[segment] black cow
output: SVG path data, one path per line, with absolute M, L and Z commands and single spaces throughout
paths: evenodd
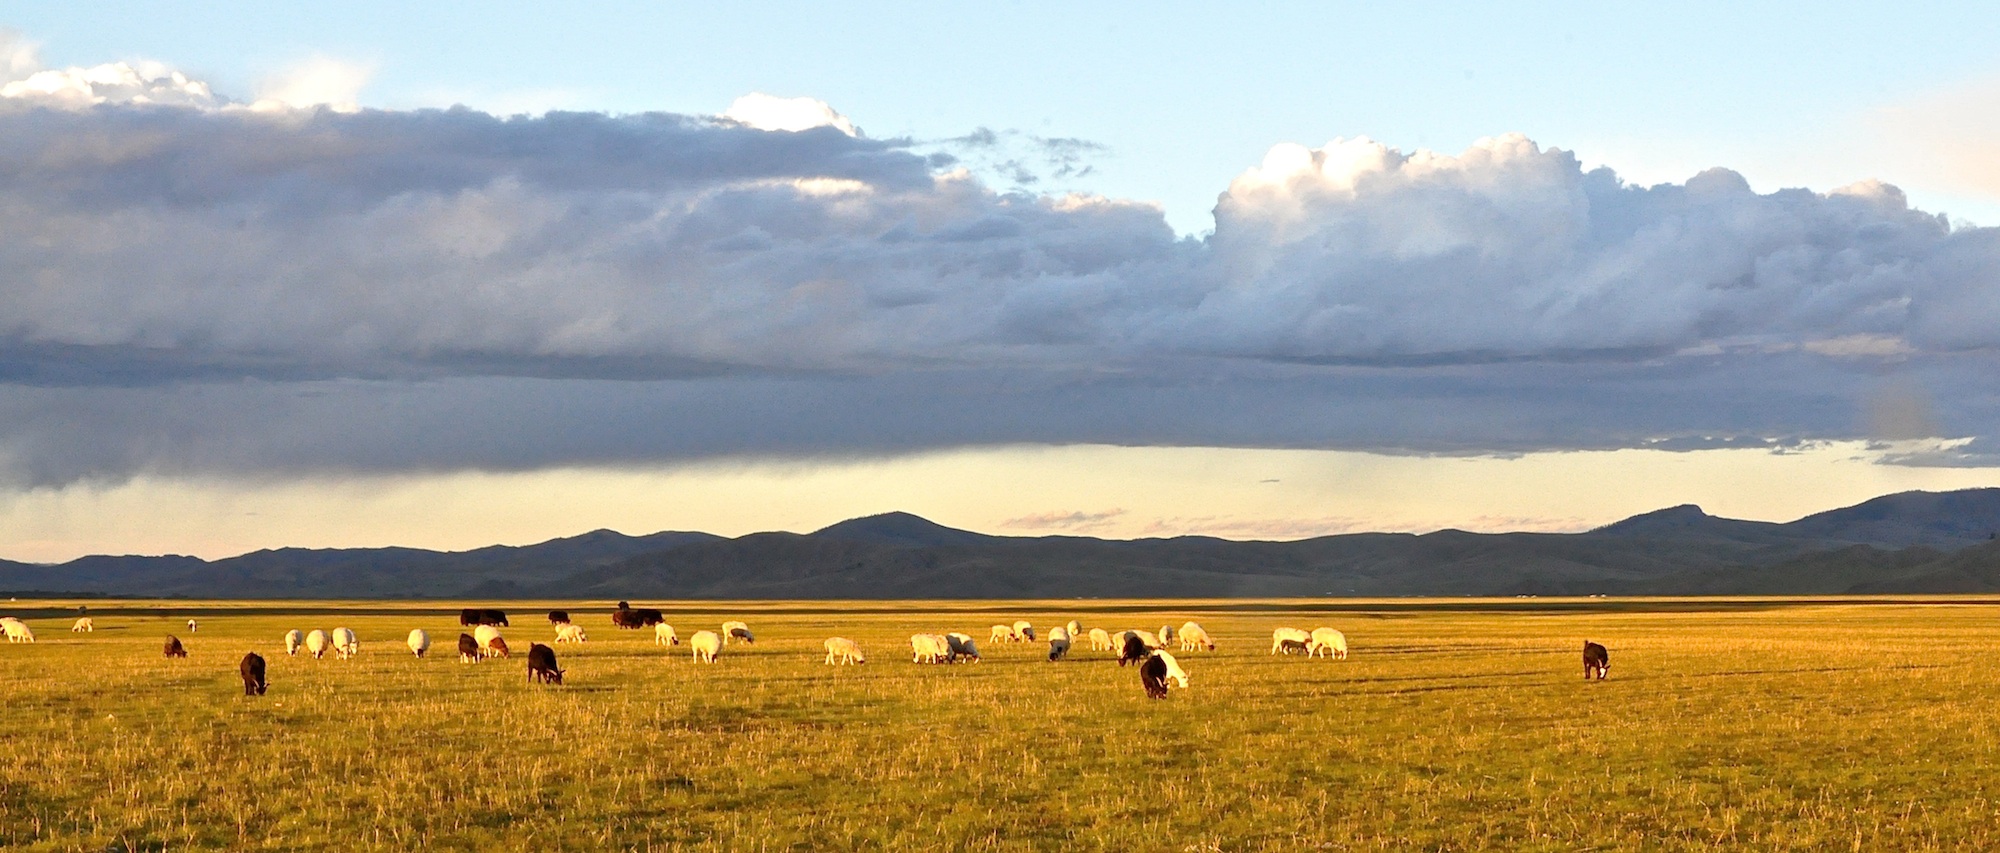
M 252 651 L 246 654 L 240 663 L 239 670 L 244 686 L 246 696 L 260 696 L 265 694 L 267 689 L 266 670 L 266 660 Z
M 503 626 L 508 626 L 508 620 L 505 612 L 497 609 L 466 608 L 461 611 L 460 620 L 462 626 L 492 625 Z
M 551 647 L 538 643 L 533 643 L 528 651 L 527 660 L 527 675 L 530 682 L 539 681 L 545 683 L 562 684 L 564 671 L 558 668 L 554 652 Z
M 481 650 L 476 639 L 469 634 L 461 633 L 457 644 L 461 662 L 466 663 L 477 663 L 481 658 Z
M 1169 693 L 1166 679 L 1168 668 L 1164 659 L 1157 655 L 1149 655 L 1147 659 L 1139 668 L 1142 684 L 1149 698 L 1156 699 L 1165 699 Z
M 549 613 L 548 618 L 549 622 L 554 625 L 570 624 L 571 619 L 567 611 L 561 610 L 554 610 Z
M 1121 667 L 1129 663 L 1139 663 L 1146 660 L 1150 655 L 1152 650 L 1147 646 L 1142 638 L 1135 632 L 1126 632 L 1124 642 L 1119 663 Z
M 647 608 L 634 609 L 627 607 L 622 607 L 611 614 L 614 625 L 622 629 L 636 629 L 655 625 L 665 622 L 662 610 Z
M 1602 680 L 1607 677 L 1609 665 L 1607 649 L 1603 645 L 1593 642 L 1585 641 L 1583 649 L 1583 656 L 1584 678 L 1588 680 L 1593 679 Z
M 164 645 L 164 654 L 166 658 L 187 658 L 188 654 L 180 640 L 176 637 L 169 635 Z

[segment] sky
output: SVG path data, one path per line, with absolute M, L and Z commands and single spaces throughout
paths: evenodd
M 1973 4 L 1734 4 L 1388 7 L 1381 4 L 841 4 L 588 5 L 351 3 L 299 12 L 255 4 L 24 3 L 0 11 L 0 558 L 48 561 L 99 552 L 227 554 L 280 545 L 466 547 L 612 529 L 803 530 L 893 508 L 988 532 L 1284 538 L 1375 529 L 1578 530 L 1673 503 L 1780 521 L 1897 489 L 2000 485 L 1994 442 L 2000 303 L 2000 87 L 2000 14 Z

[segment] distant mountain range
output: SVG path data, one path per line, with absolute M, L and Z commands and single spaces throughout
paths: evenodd
M 0 561 L 0 591 L 217 598 L 683 599 L 690 598 L 971 598 L 1556 595 L 1607 594 L 1692 595 L 2000 592 L 2000 488 L 1939 493 L 1901 492 L 1783 524 L 1715 518 L 1694 506 L 1669 507 L 1579 534 L 1508 533 L 1352 534 L 1285 542 L 1236 541 L 1194 536 L 1129 541 L 1069 536 L 1003 537 L 952 529 L 903 512 L 852 519 L 809 534 L 762 533 L 730 538 L 695 532 L 665 532 L 635 537 L 604 530 L 533 545 L 446 552 L 404 548 L 264 550 L 212 562 L 184 556 L 90 556 L 53 566 Z

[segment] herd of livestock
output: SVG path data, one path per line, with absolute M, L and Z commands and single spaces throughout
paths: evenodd
M 1075 620 L 1048 630 L 1049 662 L 1066 658 L 1076 637 L 1088 637 L 1092 650 L 1117 652 L 1119 666 L 1136 665 L 1144 691 L 1152 698 L 1166 698 L 1170 683 L 1186 689 L 1189 677 L 1168 647 L 1184 652 L 1212 651 L 1217 647 L 1211 635 L 1197 622 L 1161 626 L 1160 631 L 1085 629 Z M 460 625 L 471 630 L 458 636 L 457 649 L 462 664 L 513 656 L 499 628 L 510 626 L 504 610 L 468 607 L 460 612 Z M 1274 630 L 1270 654 L 1303 654 L 1343 661 L 1349 654 L 1345 634 L 1328 626 L 1309 631 L 1287 627 Z M 931 664 L 977 662 L 981 656 L 974 637 L 963 632 L 917 633 L 910 637 L 913 663 Z M 332 632 L 289 630 L 283 639 L 287 655 L 305 653 L 318 660 L 331 650 L 342 661 L 360 653 L 360 642 L 352 628 L 336 627 Z M 610 618 L 617 629 L 653 629 L 656 645 L 677 647 L 682 641 L 659 609 L 634 608 L 622 600 Z M 723 621 L 720 631 L 699 630 L 688 638 L 695 662 L 712 664 L 729 641 L 755 642 L 755 637 L 744 621 Z M 551 646 L 532 642 L 526 653 L 528 681 L 561 685 L 564 675 Z M 265 659 L 251 651 L 238 664 L 246 695 L 263 695 L 268 687 Z M 825 639 L 826 665 L 867 663 L 859 644 L 845 637 Z M 587 642 L 587 634 L 563 609 L 548 613 L 556 644 Z M 1026 621 L 991 626 L 988 643 L 1036 642 L 1035 627 Z M 1601 644 L 1585 641 L 1583 656 L 1585 679 L 1603 679 L 1608 675 L 1609 653 Z M 34 633 L 24 621 L 11 616 L 0 618 L 0 630 L 10 643 L 34 642 Z M 405 646 L 420 659 L 430 650 L 430 636 L 421 628 L 408 633 Z M 166 658 L 186 658 L 187 650 L 180 639 L 169 634 L 163 647 Z M 94 632 L 94 619 L 86 616 L 74 620 L 72 632 Z M 187 620 L 189 633 L 199 630 L 197 620 Z

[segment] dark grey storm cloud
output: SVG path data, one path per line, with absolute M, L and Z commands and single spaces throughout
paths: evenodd
M 2000 234 L 1910 209 L 1893 186 L 1755 194 L 1736 173 L 1711 169 L 1683 183 L 1640 188 L 1517 136 L 1482 141 L 1460 155 L 1407 154 L 1364 140 L 1278 148 L 1219 196 L 1213 235 L 1179 238 L 1152 205 L 1085 196 L 997 192 L 950 160 L 828 126 L 777 132 L 711 116 L 562 114 L 504 119 L 468 110 L 341 111 L 0 97 L 0 471 L 16 482 L 55 483 L 152 471 L 247 474 L 319 470 L 510 469 L 743 454 L 832 455 L 1013 442 L 1282 446 L 1471 453 L 1565 448 L 1783 446 L 1830 438 L 1976 437 L 1972 445 L 1900 455 L 1907 464 L 1983 464 L 1999 410 L 1989 377 L 2000 365 Z M 1099 152 L 1087 142 L 1031 139 L 1057 175 Z

